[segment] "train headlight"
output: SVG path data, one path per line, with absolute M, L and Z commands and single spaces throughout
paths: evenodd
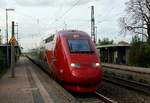
M 100 63 L 93 63 L 93 66 L 96 67 L 100 67 Z
M 71 63 L 70 66 L 73 67 L 80 67 L 80 64 L 78 63 Z

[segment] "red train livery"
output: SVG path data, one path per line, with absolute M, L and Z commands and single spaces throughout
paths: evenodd
M 98 54 L 96 50 L 95 45 L 88 35 L 87 33 L 81 31 L 73 30 L 62 30 L 64 31 L 60 31 L 44 40 L 42 44 L 43 52 L 41 52 L 45 55 L 43 56 L 44 60 L 48 63 L 50 68 L 49 69 L 56 78 L 61 81 L 63 86 L 67 89 L 76 92 L 92 92 L 96 91 L 97 87 L 97 85 L 101 82 L 102 78 L 102 68 L 100 64 L 100 60 Z

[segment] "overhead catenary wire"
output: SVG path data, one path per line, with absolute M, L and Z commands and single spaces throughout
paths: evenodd
M 77 2 L 74 3 L 74 5 L 72 7 L 66 10 L 61 16 L 59 16 L 59 18 L 55 19 L 50 25 L 52 25 L 54 23 L 59 21 L 61 19 L 68 13 L 80 2 L 80 0 L 77 1 Z M 76 0 L 75 0 L 76 1 Z
M 58 28 L 59 28 L 63 27 L 59 25 L 61 25 L 60 22 L 57 26 L 56 22 L 57 22 L 64 18 L 64 16 L 66 16 L 75 6 L 76 8 L 76 4 L 77 6 L 81 0 L 74 0 L 74 4 L 72 4 L 72 6 L 67 9 L 66 10 L 65 12 L 53 21 L 52 20 L 51 24 L 55 23 Z M 89 28 L 90 27 L 89 22 L 88 20 L 86 24 L 86 22 L 82 23 L 80 21 L 80 25 L 77 24 L 77 28 L 86 28 L 84 27 Z M 105 13 L 107 14 L 102 15 L 101 19 L 103 17 L 107 17 L 105 16 L 109 15 L 110 12 L 113 12 L 114 8 L 114 6 L 108 7 L 111 8 L 107 10 L 110 11 Z M 34 17 L 30 15 L 31 16 L 24 14 L 22 15 L 26 15 L 25 16 L 32 19 L 35 20 L 35 18 Z M 96 25 L 100 24 L 104 22 L 106 22 L 102 20 L 98 21 L 97 21 Z M 53 29 L 54 28 L 55 30 L 56 27 L 52 27 L 55 25 L 49 25 L 50 27 L 48 28 Z M 100 15 L 102 14 L 99 14 L 98 15 L 98 17 L 96 15 L 96 19 L 97 18 L 99 18 L 99 15 Z M 61 8 L 58 9 L 61 10 L 62 10 L 62 6 Z M 70 26 L 68 23 L 68 28 Z M 107 21 L 109 20 L 105 20 Z

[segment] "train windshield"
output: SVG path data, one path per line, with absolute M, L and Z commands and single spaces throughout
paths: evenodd
M 69 46 L 70 52 L 92 52 L 90 47 L 89 42 L 88 40 L 68 40 L 68 44 Z

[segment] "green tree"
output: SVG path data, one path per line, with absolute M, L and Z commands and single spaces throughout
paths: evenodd
M 105 39 L 101 40 L 99 38 L 97 46 L 98 45 L 104 45 L 113 44 L 114 41 L 113 40 L 109 40 L 109 38 L 103 38 Z
M 128 0 L 130 1 L 126 2 L 126 11 L 127 13 L 125 17 L 121 17 L 120 20 L 121 31 L 125 33 L 128 31 L 135 34 L 139 34 L 145 36 L 147 38 L 147 42 L 150 46 L 150 0 Z
M 119 41 L 118 44 L 130 44 L 128 42 L 124 41 Z

